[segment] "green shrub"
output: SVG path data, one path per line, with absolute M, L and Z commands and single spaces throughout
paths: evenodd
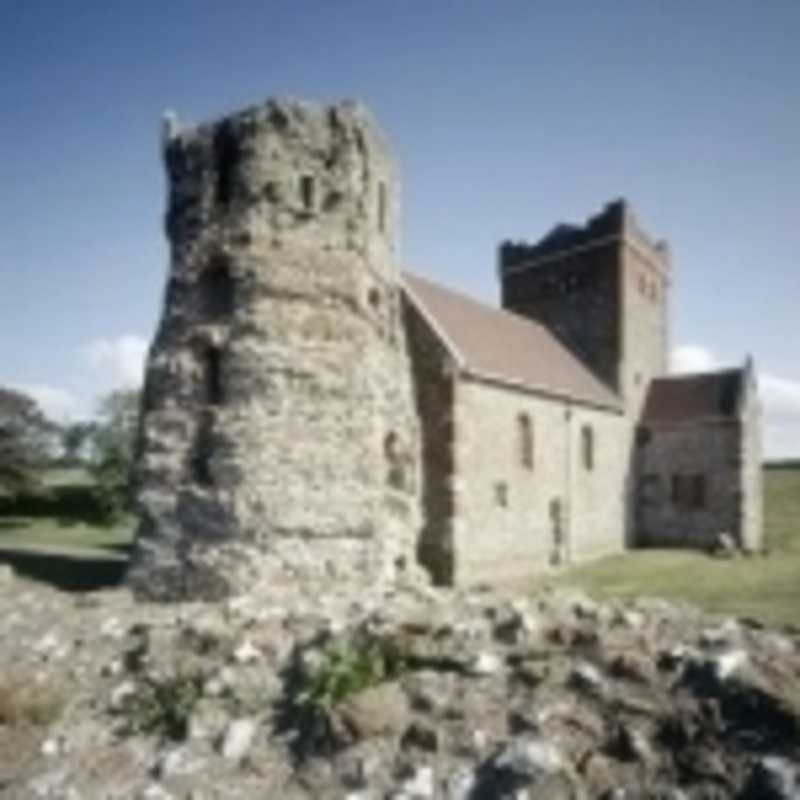
M 170 677 L 158 678 L 148 676 L 142 679 L 136 692 L 126 697 L 119 712 L 126 720 L 128 733 L 156 734 L 162 737 L 178 741 L 186 739 L 191 715 L 202 696 L 204 678 L 202 674 L 178 672 Z
M 384 682 L 397 678 L 408 669 L 408 661 L 403 649 L 395 639 L 387 636 L 381 636 L 362 630 L 355 633 L 351 638 L 334 642 L 322 651 L 319 662 L 309 669 L 301 670 L 297 699 L 299 704 L 328 710 L 347 697 Z

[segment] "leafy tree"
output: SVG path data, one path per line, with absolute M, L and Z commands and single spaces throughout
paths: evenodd
M 33 399 L 19 391 L 0 387 L 0 497 L 14 497 L 24 491 L 30 491 L 40 484 L 42 471 L 48 460 L 50 443 L 56 427 L 46 418 Z
M 62 459 L 65 464 L 73 465 L 78 464 L 85 460 L 87 447 L 91 444 L 95 429 L 95 424 L 91 422 L 77 422 L 64 425 L 60 433 L 60 440 L 62 452 Z
M 95 483 L 96 498 L 106 517 L 112 520 L 131 509 L 130 479 L 135 438 L 138 424 L 140 393 L 136 390 L 116 390 L 105 396 L 100 402 L 96 421 L 91 428 L 91 443 L 92 455 L 89 468 Z

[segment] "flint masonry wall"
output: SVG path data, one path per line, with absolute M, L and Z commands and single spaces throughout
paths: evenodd
M 712 419 L 670 424 L 648 425 L 646 433 L 640 437 L 637 456 L 639 466 L 638 541 L 641 545 L 709 548 L 715 543 L 718 535 L 723 532 L 738 538 L 741 524 L 741 427 L 737 419 Z M 696 488 L 692 483 L 696 476 L 701 476 L 703 489 Z M 682 487 L 675 487 L 675 477 L 684 483 Z
M 419 561 L 429 572 L 435 584 L 450 585 L 454 582 L 457 556 L 454 539 L 456 468 L 454 445 L 456 436 L 454 406 L 457 376 L 455 364 L 445 347 L 414 304 L 407 298 L 404 302 L 404 316 L 411 359 L 417 409 L 421 427 L 421 446 L 423 481 L 422 501 L 423 519 L 418 548 Z
M 389 579 L 413 568 L 418 525 L 419 461 L 418 427 L 402 325 L 395 251 L 398 186 L 383 137 L 365 110 L 349 102 L 326 108 L 293 102 L 271 101 L 213 123 L 172 135 L 164 148 L 170 191 L 167 221 L 171 262 L 162 318 L 148 359 L 142 425 L 136 474 L 141 523 L 129 578 L 136 591 L 156 598 L 217 597 L 250 588 L 251 582 L 322 573 L 334 579 Z

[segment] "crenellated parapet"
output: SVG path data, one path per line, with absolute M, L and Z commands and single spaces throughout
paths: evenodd
M 577 252 L 615 242 L 624 241 L 637 249 L 663 271 L 668 271 L 670 267 L 669 247 L 666 241 L 653 239 L 643 230 L 627 201 L 621 198 L 608 203 L 598 214 L 591 217 L 582 225 L 561 222 L 535 243 L 505 240 L 499 247 L 499 269 L 501 275 L 543 265 Z

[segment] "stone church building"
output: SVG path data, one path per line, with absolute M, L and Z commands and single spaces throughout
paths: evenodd
M 136 476 L 141 525 L 128 579 L 139 593 L 158 598 L 225 596 L 254 581 L 302 580 L 306 577 L 373 581 L 429 575 L 438 584 L 505 581 L 641 545 L 709 547 L 723 531 L 746 549 L 761 546 L 760 421 L 753 365 L 703 375 L 667 376 L 668 304 L 672 275 L 668 248 L 642 232 L 625 200 L 612 202 L 581 226 L 559 224 L 536 244 L 505 242 L 498 249 L 501 307 L 490 306 L 404 270 L 397 253 L 399 183 L 384 137 L 366 110 L 349 102 L 328 107 L 274 100 L 206 125 L 184 130 L 173 117 L 165 125 L 164 152 L 170 188 L 166 223 L 172 252 L 162 317 L 148 360 Z

